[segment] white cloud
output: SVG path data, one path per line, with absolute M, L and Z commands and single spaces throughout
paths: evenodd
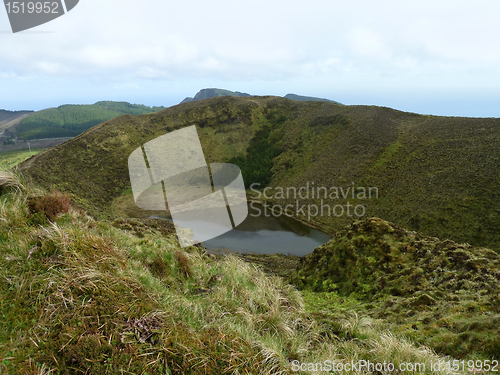
M 274 86 L 292 90 L 301 81 L 310 86 L 309 93 L 324 92 L 330 87 L 347 90 L 375 90 L 447 89 L 480 90 L 484 88 L 493 89 L 500 78 L 500 49 L 496 48 L 500 27 L 495 18 L 500 12 L 500 2 L 491 0 L 480 0 L 472 6 L 469 0 L 404 2 L 392 0 L 371 1 L 365 0 L 341 1 L 311 0 L 306 3 L 293 0 L 239 2 L 224 0 L 177 2 L 154 0 L 140 3 L 130 0 L 82 0 L 70 13 L 27 33 L 14 34 L 0 33 L 0 80 L 0 84 L 11 84 L 22 77 L 32 79 L 34 85 L 42 80 L 74 85 L 75 80 L 104 83 L 109 82 L 115 88 L 121 81 L 139 83 L 141 89 L 148 90 L 147 81 L 164 81 L 172 85 L 191 87 L 207 82 L 228 87 L 244 82 L 259 82 L 270 88 Z M 0 29 L 7 30 L 5 12 L 0 8 Z M 51 30 L 55 33 L 38 33 Z

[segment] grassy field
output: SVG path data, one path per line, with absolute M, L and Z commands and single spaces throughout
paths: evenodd
M 308 363 L 323 363 L 328 360 L 343 364 L 363 360 L 375 363 L 391 362 L 397 368 L 401 363 L 416 362 L 426 365 L 414 374 L 429 373 L 431 364 L 442 363 L 441 370 L 435 374 L 452 374 L 445 366 L 446 357 L 436 355 L 429 349 L 386 331 L 374 320 L 347 311 L 336 322 L 336 326 L 321 324 L 305 310 L 301 293 L 278 277 L 270 277 L 254 266 L 232 255 L 217 257 L 207 254 L 202 247 L 180 248 L 171 227 L 163 222 L 119 219 L 112 223 L 94 220 L 83 211 L 73 209 L 65 195 L 28 186 L 18 176 L 2 172 L 0 176 L 0 275 L 0 372 L 11 374 L 69 374 L 82 373 L 105 374 L 320 374 L 330 372 Z M 300 372 L 294 371 L 294 364 L 306 364 Z M 360 368 L 352 374 L 370 373 Z
M 4 171 L 9 170 L 30 157 L 36 155 L 42 151 L 42 149 L 32 149 L 31 152 L 27 150 L 7 152 L 0 152 L 0 170 Z

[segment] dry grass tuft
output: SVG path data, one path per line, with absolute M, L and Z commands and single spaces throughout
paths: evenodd
M 4 171 L 0 171 L 0 196 L 3 192 L 11 190 L 18 191 L 24 191 L 25 187 L 21 180 L 21 178 L 16 174 L 12 172 Z

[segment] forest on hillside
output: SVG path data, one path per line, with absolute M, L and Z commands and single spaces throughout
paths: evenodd
M 96 125 L 100 123 L 121 115 L 126 114 L 138 115 L 155 112 L 162 110 L 165 107 L 149 107 L 144 105 L 132 104 L 125 102 L 102 101 L 91 105 L 64 105 L 54 108 L 40 111 L 22 120 L 18 127 L 17 138 L 25 140 L 48 138 L 67 137 L 72 137 L 78 135 Z

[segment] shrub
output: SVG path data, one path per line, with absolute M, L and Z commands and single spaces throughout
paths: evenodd
M 70 208 L 70 199 L 68 194 L 63 194 L 59 192 L 52 190 L 50 194 L 39 196 L 33 196 L 29 197 L 27 202 L 29 210 L 31 215 L 39 218 L 41 214 L 51 221 L 54 221 L 57 215 L 61 213 L 67 213 Z

